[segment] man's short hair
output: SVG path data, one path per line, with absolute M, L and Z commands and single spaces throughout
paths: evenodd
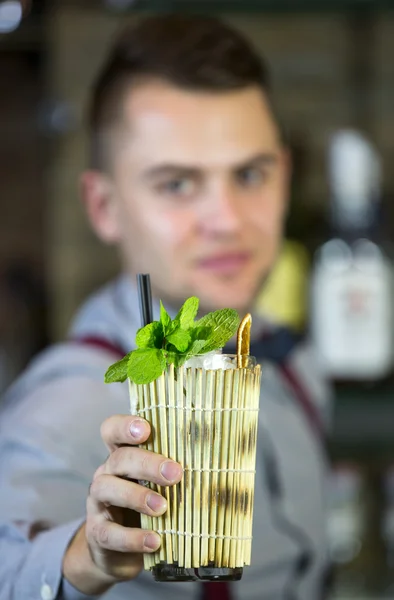
M 93 87 L 89 115 L 91 166 L 98 169 L 104 169 L 108 160 L 106 149 L 108 140 L 108 133 L 122 121 L 124 96 L 133 84 L 145 79 L 160 79 L 184 90 L 200 92 L 223 92 L 258 86 L 267 94 L 269 93 L 269 74 L 263 60 L 251 43 L 237 30 L 217 19 L 210 17 L 167 14 L 145 18 L 126 28 L 117 39 Z

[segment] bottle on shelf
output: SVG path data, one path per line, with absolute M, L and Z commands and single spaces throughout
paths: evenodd
M 376 382 L 390 375 L 394 362 L 393 266 L 379 239 L 379 217 L 381 202 L 381 166 L 378 154 L 369 142 L 358 132 L 345 130 L 337 132 L 332 138 L 329 150 L 329 176 L 331 199 L 331 236 L 318 250 L 315 256 L 311 285 L 310 331 L 322 368 L 334 381 Z

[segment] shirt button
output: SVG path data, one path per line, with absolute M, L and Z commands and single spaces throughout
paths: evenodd
M 52 589 L 48 584 L 44 584 L 41 588 L 41 599 L 44 600 L 54 600 L 55 597 Z

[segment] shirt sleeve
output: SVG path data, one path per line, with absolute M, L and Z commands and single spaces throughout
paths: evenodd
M 6 403 L 0 417 L 0 600 L 84 600 L 88 598 L 62 579 L 62 564 L 65 550 L 85 518 L 86 497 L 95 470 L 105 460 L 108 453 L 100 437 L 100 424 L 112 414 L 127 413 L 127 393 L 116 385 L 111 389 L 102 382 L 102 374 L 109 358 L 104 356 L 104 365 L 99 365 L 97 378 L 88 376 L 70 376 L 48 381 L 23 397 Z
M 4 523 L 0 525 L 0 600 L 34 600 L 38 599 L 47 600 L 83 600 L 89 597 L 79 593 L 67 596 L 67 592 L 62 585 L 61 565 L 64 553 L 70 541 L 80 526 L 82 521 L 74 521 L 62 526 L 55 527 L 39 534 L 31 542 L 18 527 Z
M 91 600 L 99 596 L 89 596 L 80 592 L 66 580 L 63 579 L 60 597 L 55 600 Z

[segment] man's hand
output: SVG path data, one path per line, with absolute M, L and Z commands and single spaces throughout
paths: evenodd
M 94 475 L 87 501 L 87 516 L 85 524 L 77 533 L 66 552 L 63 563 L 63 573 L 65 578 L 80 591 L 88 595 L 101 594 L 115 583 L 135 578 L 143 567 L 142 554 L 154 552 L 160 545 L 160 536 L 154 532 L 141 530 L 138 513 L 154 516 L 161 516 L 167 509 L 166 500 L 160 495 L 130 480 L 146 480 L 162 486 L 169 486 L 178 483 L 182 476 L 182 469 L 179 464 L 163 456 L 132 446 L 145 442 L 150 434 L 150 425 L 139 417 L 116 415 L 106 420 L 101 427 L 101 435 L 110 453 L 105 463 L 99 467 Z

